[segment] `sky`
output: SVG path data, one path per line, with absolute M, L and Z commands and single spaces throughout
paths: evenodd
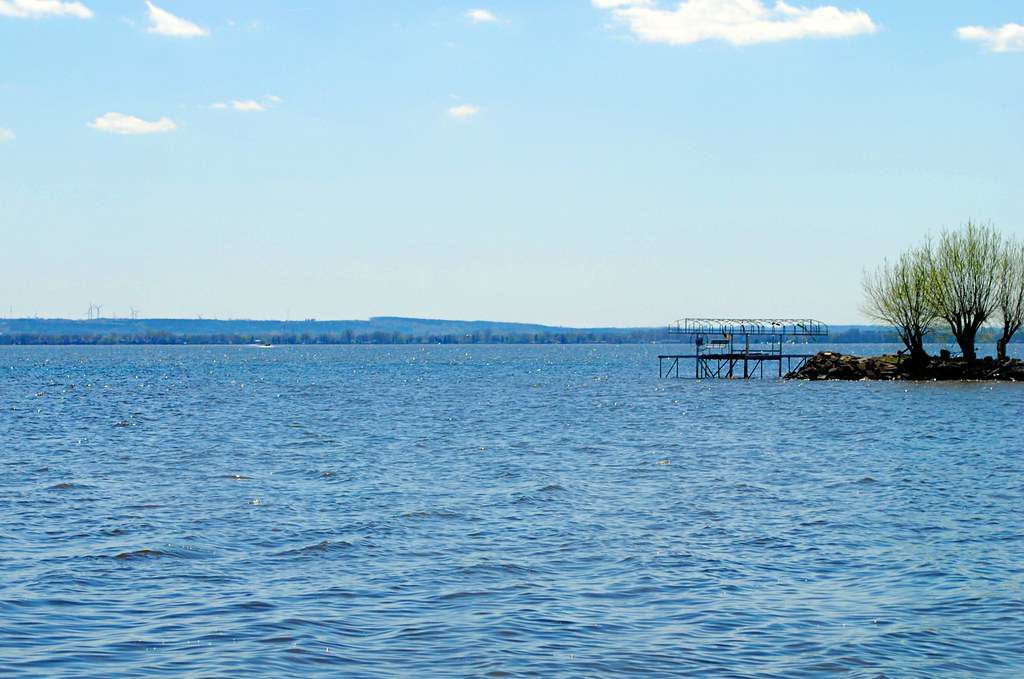
M 182 317 L 348 319 L 382 315 L 534 322 L 579 326 L 656 326 L 684 316 L 795 316 L 839 323 L 860 323 L 862 272 L 930 234 L 974 218 L 1024 238 L 1024 3 L 1019 0 L 766 0 L 472 0 L 466 3 L 421 0 L 0 0 L 0 309 L 15 316 L 84 317 L 90 303 L 102 304 L 104 316 Z

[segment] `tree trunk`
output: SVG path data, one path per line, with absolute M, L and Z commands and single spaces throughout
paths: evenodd
M 1008 352 L 1008 345 L 1013 337 L 1020 327 L 1020 323 L 1010 323 L 1004 322 L 1002 335 L 997 342 L 997 350 L 999 360 L 1006 360 Z
M 998 360 L 1002 361 L 1006 360 L 1007 356 L 1007 347 L 1009 338 L 1008 338 L 1005 329 L 1004 333 L 997 342 L 997 354 Z
M 923 346 L 923 337 L 921 338 L 915 338 L 909 343 L 910 355 L 910 362 L 911 373 L 920 374 L 930 361 L 930 357 L 925 350 Z
M 961 349 L 963 357 L 966 361 L 971 362 L 976 361 L 975 338 L 976 333 L 972 333 L 969 329 L 955 336 Z

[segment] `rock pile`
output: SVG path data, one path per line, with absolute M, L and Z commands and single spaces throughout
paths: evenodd
M 807 360 L 801 368 L 788 374 L 785 379 L 810 380 L 904 380 L 975 381 L 987 380 L 996 381 L 1024 381 L 1024 361 L 1013 359 L 1001 361 L 988 357 L 969 362 L 961 358 L 930 358 L 927 363 L 915 365 L 905 357 L 896 356 L 860 357 L 832 352 L 821 352 Z

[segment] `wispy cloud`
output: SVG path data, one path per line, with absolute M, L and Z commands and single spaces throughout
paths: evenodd
M 998 53 L 1024 51 L 1024 25 L 1013 23 L 1008 23 L 1000 27 L 992 28 L 977 26 L 968 26 L 957 29 L 957 34 L 961 40 L 981 42 L 988 51 Z
M 0 16 L 23 18 L 40 18 L 54 16 L 68 16 L 86 19 L 93 17 L 93 12 L 81 2 L 73 1 L 49 0 L 0 0 Z
M 16 137 L 15 133 L 12 130 L 4 128 L 0 128 L 0 143 L 3 143 L 13 141 Z
M 255 100 L 233 100 L 229 102 L 216 102 L 209 107 L 216 110 L 226 110 L 230 109 L 242 112 L 262 112 L 267 110 L 266 106 L 260 102 Z
M 497 22 L 498 20 L 497 16 L 487 9 L 475 8 L 467 11 L 466 13 L 466 17 L 475 23 L 486 23 Z
M 216 110 L 232 110 L 242 112 L 262 112 L 266 111 L 270 108 L 279 104 L 283 101 L 280 97 L 273 95 L 267 95 L 258 100 L 254 99 L 234 100 L 211 104 L 209 108 Z
M 156 121 L 147 121 L 140 118 L 115 112 L 109 112 L 88 123 L 88 126 L 102 132 L 126 135 L 136 135 L 172 132 L 177 129 L 177 124 L 171 119 L 163 117 Z
M 206 37 L 210 34 L 208 30 L 194 23 L 176 16 L 146 0 L 150 24 L 147 31 L 151 33 L 172 37 L 183 38 Z
M 464 104 L 455 106 L 448 109 L 448 114 L 452 117 L 459 119 L 464 119 L 472 117 L 478 114 L 480 111 L 479 107 L 468 104 Z
M 593 6 L 610 11 L 618 20 L 625 23 L 636 37 L 645 42 L 673 44 L 690 44 L 708 40 L 721 40 L 738 46 L 806 38 L 837 38 L 873 33 L 878 29 L 869 15 L 861 10 L 845 11 L 833 6 L 822 6 L 813 8 L 797 7 L 780 0 L 770 7 L 762 0 L 684 0 L 671 9 L 662 9 L 656 0 L 592 0 Z

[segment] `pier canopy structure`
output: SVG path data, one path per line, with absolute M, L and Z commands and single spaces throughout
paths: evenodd
M 777 363 L 778 376 L 782 377 L 784 363 L 788 372 L 800 368 L 812 354 L 787 352 L 786 345 L 802 340 L 806 342 L 829 336 L 828 325 L 813 319 L 747 319 L 725 318 L 687 318 L 673 322 L 668 329 L 670 335 L 688 339 L 694 343 L 694 354 L 659 355 L 659 377 L 681 377 L 680 361 L 694 361 L 694 378 L 699 379 L 712 378 L 763 377 L 766 364 Z

